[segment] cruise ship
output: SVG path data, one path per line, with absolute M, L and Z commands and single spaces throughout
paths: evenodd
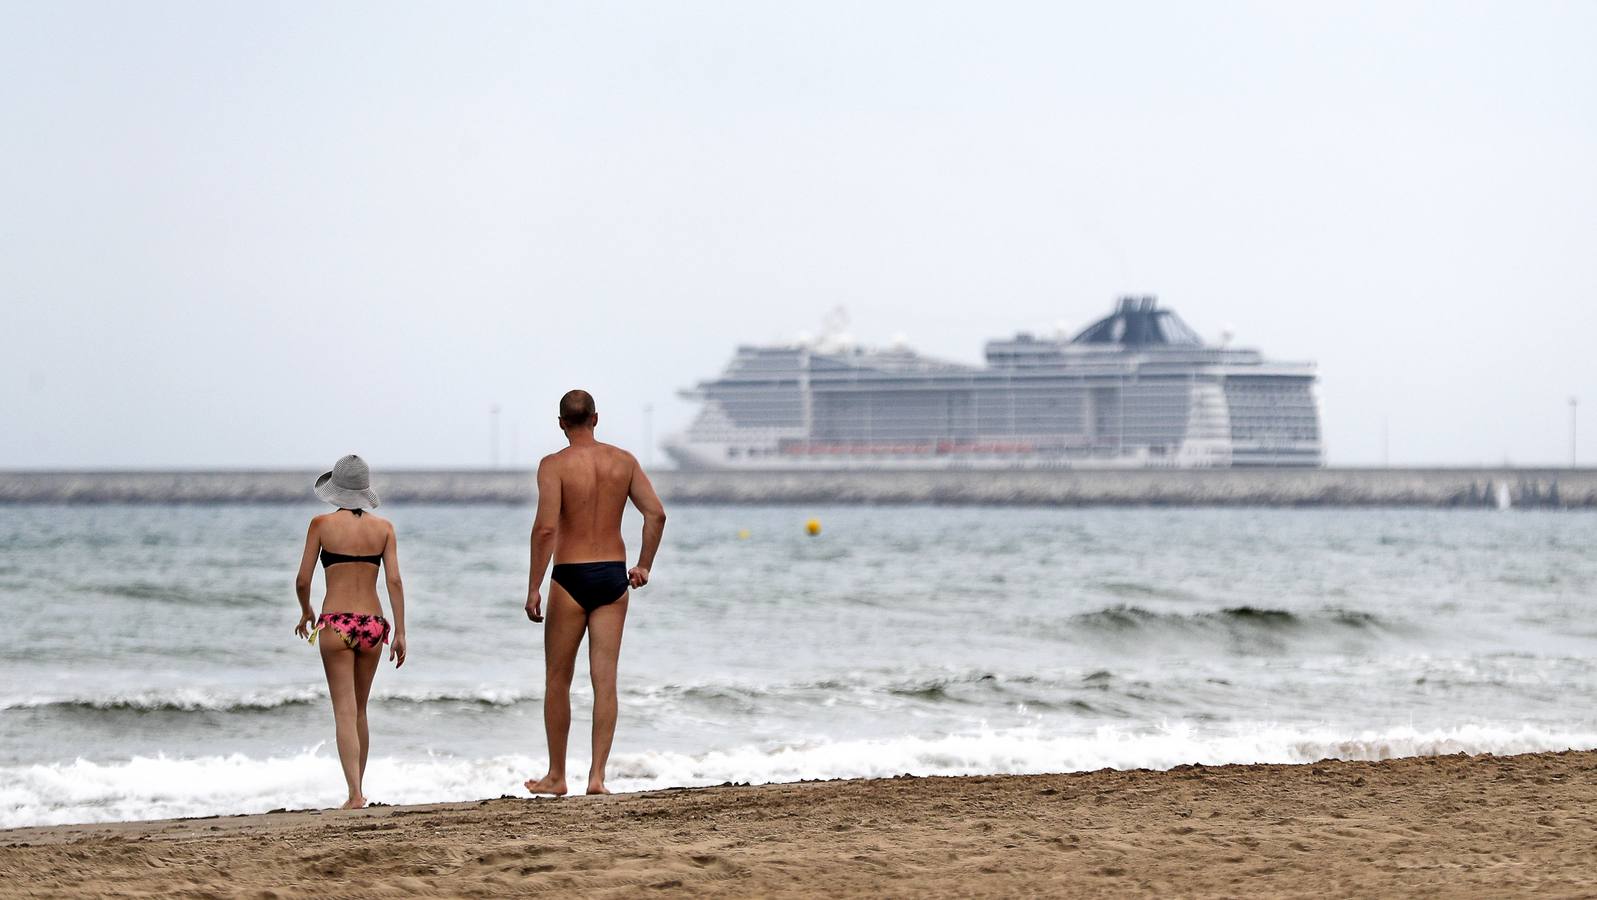
M 682 469 L 979 469 L 1296 467 L 1323 465 L 1314 363 L 1270 361 L 1256 350 L 1209 343 L 1152 296 L 1122 297 L 1111 313 L 1072 336 L 1041 337 L 1025 333 L 987 343 L 984 367 L 929 359 L 900 344 L 884 349 L 865 349 L 836 333 L 786 345 L 740 346 L 722 375 L 681 393 L 703 405 L 686 431 L 666 441 L 665 449 Z

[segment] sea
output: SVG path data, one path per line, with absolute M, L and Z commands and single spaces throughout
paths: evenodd
M 911 775 L 1025 773 L 1559 750 L 1597 746 L 1597 517 L 1587 513 L 1366 509 L 1131 509 L 815 506 L 675 506 L 650 585 L 633 593 L 621 661 L 620 719 L 609 776 L 614 790 Z M 241 813 L 335 805 L 344 797 L 318 651 L 292 634 L 298 613 L 292 583 L 312 505 L 0 505 L 0 827 Z M 396 526 L 407 597 L 410 660 L 399 670 L 384 662 L 373 688 L 368 798 L 394 804 L 513 796 L 546 766 L 542 716 L 542 630 L 523 615 L 531 508 L 499 505 L 384 506 Z M 571 744 L 571 780 L 580 787 L 589 756 L 585 658 L 579 658 Z M 628 519 L 634 554 L 640 521 Z

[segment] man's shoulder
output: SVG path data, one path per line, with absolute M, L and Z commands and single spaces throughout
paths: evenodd
M 575 460 L 586 458 L 591 463 L 595 458 L 595 453 L 604 459 L 629 466 L 636 466 L 637 462 L 632 453 L 620 447 L 596 441 L 593 445 L 580 449 L 568 447 L 549 454 L 540 460 L 538 471 L 545 474 L 558 474 L 569 467 Z

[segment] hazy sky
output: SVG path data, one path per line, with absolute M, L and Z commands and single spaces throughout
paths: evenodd
M 685 425 L 693 409 L 674 392 L 720 370 L 736 346 L 814 331 L 829 308 L 846 306 L 859 340 L 884 344 L 899 332 L 924 353 L 976 363 L 985 340 L 1023 330 L 1077 329 L 1108 310 L 1118 293 L 1155 293 L 1206 337 L 1225 329 L 1274 357 L 1317 360 L 1329 461 L 1378 464 L 1387 427 L 1393 463 L 1567 462 L 1570 395 L 1589 402 L 1583 462 L 1597 457 L 1597 3 L 820 3 L 1 3 L 0 9 L 0 467 L 323 466 L 354 449 L 379 467 L 488 463 L 490 405 L 502 405 L 502 447 L 522 464 L 559 445 L 554 403 L 565 388 L 586 386 L 599 398 L 602 436 L 643 451 L 643 407 L 653 403 L 656 437 Z

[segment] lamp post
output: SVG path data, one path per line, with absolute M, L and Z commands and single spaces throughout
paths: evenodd
M 1577 431 L 1578 399 L 1572 395 L 1569 399 L 1570 415 L 1570 466 L 1574 469 L 1577 465 Z
M 643 408 L 644 442 L 644 451 L 645 465 L 652 466 L 654 445 L 653 434 L 653 403 L 646 403 Z
M 500 407 L 497 403 L 490 406 L 490 468 L 499 469 L 499 425 Z

